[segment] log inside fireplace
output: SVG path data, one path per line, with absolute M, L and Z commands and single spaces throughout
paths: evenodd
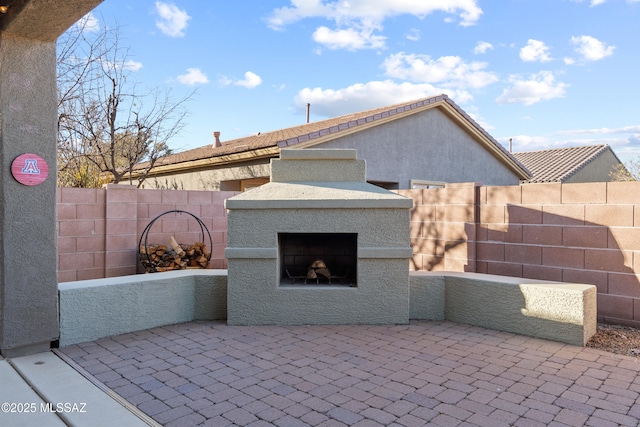
M 280 286 L 304 285 L 309 286 L 340 286 L 357 287 L 357 233 L 278 233 L 278 240 L 281 278 Z

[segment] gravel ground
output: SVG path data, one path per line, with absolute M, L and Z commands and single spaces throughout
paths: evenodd
M 587 347 L 591 347 L 610 352 L 640 358 L 640 329 L 624 326 L 616 325 L 598 324 L 598 329 L 596 333 L 587 344 Z

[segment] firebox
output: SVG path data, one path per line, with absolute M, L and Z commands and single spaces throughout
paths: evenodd
M 281 286 L 305 284 L 303 285 L 317 285 L 348 286 L 353 287 L 357 286 L 357 234 L 353 233 L 279 233 L 278 238 L 279 256 L 281 267 Z
M 227 323 L 234 325 L 351 324 L 401 324 L 409 321 L 409 261 L 412 255 L 409 235 L 412 200 L 366 182 L 366 169 L 364 160 L 357 159 L 355 150 L 282 149 L 280 159 L 272 159 L 270 182 L 228 199 L 225 204 L 228 211 L 228 243 L 225 253 L 228 263 L 227 302 Z

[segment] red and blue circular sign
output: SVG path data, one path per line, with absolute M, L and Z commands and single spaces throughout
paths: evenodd
M 39 185 L 47 179 L 49 171 L 48 165 L 44 159 L 36 154 L 27 153 L 19 156 L 12 162 L 11 170 L 12 174 L 17 181 L 24 185 L 31 186 Z

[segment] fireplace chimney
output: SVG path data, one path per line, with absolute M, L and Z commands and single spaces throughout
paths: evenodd
M 214 148 L 218 147 L 221 147 L 220 134 L 222 134 L 218 131 L 214 131 L 216 132 L 213 132 L 213 137 L 214 135 L 215 141 L 213 146 Z
M 310 103 L 307 103 L 306 106 L 306 123 L 308 124 L 310 121 Z

